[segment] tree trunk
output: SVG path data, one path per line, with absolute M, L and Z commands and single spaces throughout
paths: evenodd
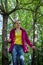
M 42 51 L 42 65 L 43 65 L 43 33 L 41 35 L 42 42 L 41 49 L 42 47 L 41 53 Z M 42 32 L 43 32 L 43 31 L 40 31 Z
M 42 41 L 42 65 L 43 65 L 43 39 Z
M 7 46 L 8 45 L 7 42 L 7 28 L 8 16 L 7 15 L 3 15 L 3 24 L 2 37 L 2 65 L 9 65 L 8 59 L 8 55 Z M 5 40 L 6 38 L 6 42 Z
M 36 12 L 34 18 L 33 30 L 33 43 L 36 47 L 37 39 L 37 18 L 36 14 L 37 16 Z M 33 50 L 32 62 L 31 65 L 37 65 L 37 50 Z

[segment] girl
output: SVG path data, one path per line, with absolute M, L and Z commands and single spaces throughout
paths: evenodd
M 25 65 L 24 60 L 24 52 L 27 53 L 28 51 L 28 47 L 26 46 L 26 42 L 27 42 L 29 46 L 33 49 L 35 49 L 35 45 L 34 47 L 33 45 L 30 41 L 27 34 L 26 30 L 25 30 L 21 27 L 21 23 L 18 19 L 15 23 L 15 28 L 10 31 L 10 39 L 9 37 L 8 41 L 11 42 L 11 47 L 10 45 L 9 51 L 12 55 L 13 65 L 18 65 L 17 62 L 17 56 L 19 56 L 20 60 L 20 65 Z

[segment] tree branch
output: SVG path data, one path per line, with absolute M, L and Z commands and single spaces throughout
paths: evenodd
M 27 8 L 20 7 L 22 8 L 17 7 L 19 8 L 16 7 L 15 8 L 7 13 L 5 13 L 9 15 L 17 10 L 21 10 L 19 9 L 30 11 L 35 12 L 31 9 Z
M 5 0 L 5 7 L 7 13 L 8 11 L 8 7 L 7 0 Z
M 3 13 L 0 9 L 0 14 L 3 15 Z
M 37 17 L 39 18 L 43 16 L 43 13 L 42 15 L 39 11 L 38 13 L 42 16 Z
M 16 0 L 16 5 L 19 4 L 18 0 Z
M 4 6 L 2 2 L 2 0 L 1 1 L 1 11 L 4 12 L 6 12 L 4 10 Z
M 19 3 L 22 4 L 27 5 L 32 4 L 34 0 L 32 0 L 32 1 L 28 3 L 29 2 L 25 3 Z
M 9 19 L 11 19 L 14 24 L 14 19 L 10 16 L 9 15 Z
M 35 12 L 30 8 L 31 9 L 21 7 L 21 8 L 16 5 L 16 7 L 12 10 L 8 12 L 8 16 L 9 15 L 17 10 L 21 10 L 20 9 L 29 11 L 29 10 L 33 12 Z M 39 4 L 36 9 L 37 11 L 40 6 Z M 18 0 L 16 0 L 17 5 L 18 4 Z M 31 4 L 33 1 L 34 0 L 32 0 Z M 40 5 L 40 2 L 39 3 Z

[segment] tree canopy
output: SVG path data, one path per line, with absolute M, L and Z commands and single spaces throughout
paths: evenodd
M 28 35 L 31 41 L 34 42 L 35 45 L 36 45 L 36 48 L 37 48 L 37 65 L 43 65 L 43 61 L 42 60 L 43 60 L 42 56 L 43 57 L 43 0 L 0 0 L 0 13 L 2 15 L 3 18 L 3 24 L 4 24 L 3 26 L 3 30 L 5 28 L 4 33 L 6 31 L 5 37 L 7 37 L 7 35 L 6 34 L 8 34 L 9 35 L 11 29 L 14 28 L 14 21 L 16 14 L 18 14 L 18 17 L 21 22 L 23 28 L 25 28 L 27 31 L 28 32 Z M 25 59 L 26 61 L 25 62 L 26 62 L 26 65 L 31 64 L 32 61 L 32 57 L 31 57 L 33 52 L 30 47 L 29 47 L 30 48 L 30 52 L 28 54 L 25 54 Z M 2 35 L 4 35 L 4 34 L 0 35 L 0 37 L 1 37 L 0 40 L 1 40 L 0 44 L 2 45 L 2 41 L 4 41 L 4 39 L 3 39 L 4 37 Z M 37 37 L 37 42 L 35 43 L 34 40 L 33 40 L 34 38 Z M 37 35 L 34 34 L 36 33 Z M 4 27 L 4 25 L 6 26 Z M 37 27 L 35 28 L 35 26 Z M 35 32 L 36 29 L 36 32 Z M 1 49 L 1 46 L 0 46 Z M 2 50 L 0 51 L 1 52 Z M 1 53 L 0 56 L 1 56 Z M 1 57 L 0 58 L 1 59 Z M 5 19 L 4 19 L 5 18 Z M 7 24 L 6 23 L 7 23 Z M 6 24 L 6 25 L 5 25 Z M 7 27 L 6 27 L 7 26 Z M 6 30 L 7 30 L 7 31 Z M 35 35 L 35 36 L 34 36 Z M 3 37 L 3 38 L 2 38 Z M 2 39 L 1 38 L 2 38 Z M 36 51 L 35 51 L 36 52 Z M 34 55 L 34 54 L 33 54 Z M 29 58 L 28 57 L 29 57 Z M 31 57 L 31 58 L 30 57 Z M 28 58 L 28 59 L 27 58 Z

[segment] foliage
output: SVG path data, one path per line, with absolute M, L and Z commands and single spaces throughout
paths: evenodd
M 33 23 L 34 23 L 35 14 L 38 14 L 36 15 L 37 17 L 36 19 L 37 19 L 37 25 L 38 27 L 37 27 L 38 28 L 37 30 L 38 30 L 38 34 L 37 35 L 38 35 L 38 40 L 36 45 L 38 50 L 38 57 L 37 57 L 38 58 L 38 62 L 37 63 L 39 63 L 40 65 L 42 65 L 42 51 L 41 51 L 42 50 L 42 46 L 41 45 L 43 45 L 42 42 L 43 41 L 43 37 L 42 37 L 43 36 L 43 0 L 7 0 L 5 1 L 5 0 L 0 0 L 0 3 L 1 5 L 0 6 L 1 6 L 1 9 L 0 9 L 1 14 L 3 14 L 3 11 L 4 13 L 8 13 L 14 9 L 15 9 L 16 6 L 18 9 L 16 11 L 13 11 L 13 13 L 8 16 L 13 18 L 13 20 L 9 18 L 8 20 L 7 34 L 9 34 L 11 29 L 14 27 L 13 25 L 14 25 L 14 21 L 13 21 L 15 19 L 15 14 L 18 13 L 18 16 L 20 20 L 23 28 L 25 28 L 27 30 L 30 40 L 33 42 Z M 26 65 L 28 64 L 31 64 L 32 59 L 29 58 L 30 55 L 32 55 L 32 50 L 29 48 L 31 52 L 28 53 L 28 54 L 25 54 L 25 62 L 26 62 Z M 7 1 L 7 9 L 6 9 L 6 1 Z M 1 41 L 3 40 L 1 39 L 2 37 L 0 39 Z M 1 57 L 1 54 L 0 54 L 0 57 Z M 2 44 L 1 42 L 0 44 Z M 40 62 L 41 59 L 41 62 Z M 19 1 L 17 2 L 17 1 Z M 1 46 L 1 45 L 0 45 Z M 1 48 L 1 47 L 0 47 Z M 1 52 L 0 52 L 1 53 Z M 1 59 L 1 58 L 0 59 Z M 28 59 L 27 58 L 28 58 Z M 28 63 L 29 62 L 29 63 Z

